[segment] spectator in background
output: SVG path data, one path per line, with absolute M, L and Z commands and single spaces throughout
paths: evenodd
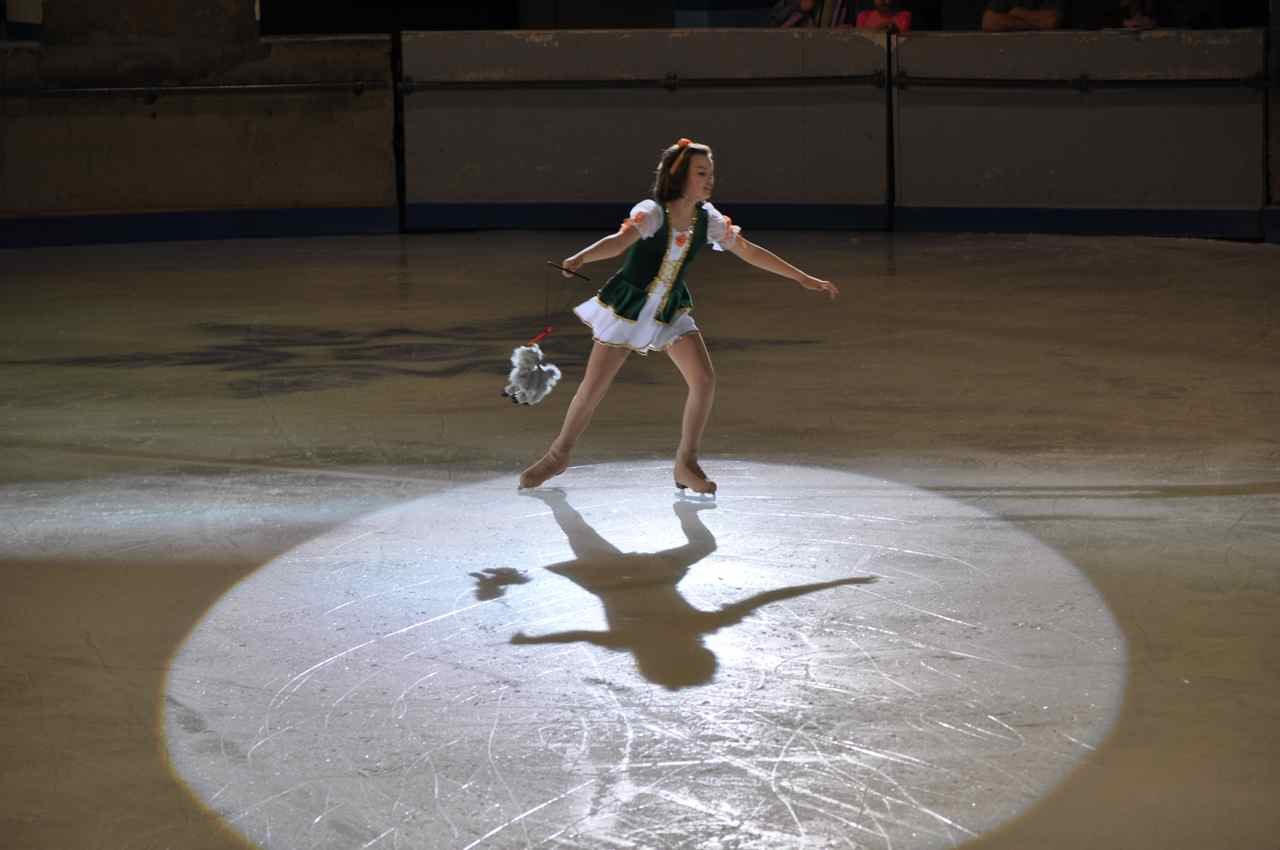
M 909 31 L 911 27 L 911 11 L 897 9 L 895 0 L 874 0 L 875 8 L 860 12 L 856 19 L 856 28 L 861 29 L 884 31 L 891 33 L 904 33 Z
M 1129 29 L 1149 29 L 1157 26 L 1154 0 L 1123 0 L 1120 4 L 1123 17 L 1122 26 Z
M 814 16 L 815 0 L 780 0 L 773 7 L 769 16 L 769 26 L 788 28 L 801 27 L 817 27 L 817 22 Z
M 989 0 L 982 18 L 982 30 L 988 32 L 997 32 L 1027 30 L 1048 30 L 1062 28 L 1066 14 L 1066 0 Z
M 1166 0 L 1159 5 L 1165 8 L 1156 10 L 1163 13 L 1158 16 L 1163 24 L 1184 28 L 1220 28 L 1225 25 L 1223 6 L 1241 7 L 1249 4 L 1225 4 L 1210 0 Z
M 1249 27 L 1265 25 L 1265 11 L 1259 3 L 1220 4 L 1214 0 L 1119 0 L 1111 4 L 1104 25 L 1138 30 L 1158 27 L 1195 28 Z M 1073 24 L 1080 23 L 1073 18 Z

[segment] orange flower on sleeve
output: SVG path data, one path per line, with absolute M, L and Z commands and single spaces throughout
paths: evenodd
M 641 212 L 638 212 L 624 221 L 621 226 L 624 229 L 628 227 L 632 227 L 638 229 L 645 219 L 645 213 Z

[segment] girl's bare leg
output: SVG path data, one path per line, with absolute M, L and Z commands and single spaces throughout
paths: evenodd
M 595 342 L 593 346 L 583 379 L 570 404 L 560 432 L 544 456 L 521 474 L 519 488 L 533 488 L 564 471 L 568 464 L 571 452 L 629 353 L 630 349 L 608 346 Z
M 683 336 L 666 350 L 688 384 L 688 392 L 682 420 L 681 439 L 676 455 L 674 475 L 677 486 L 682 485 L 700 493 L 716 493 L 716 482 L 708 480 L 697 461 L 702 435 L 710 415 L 714 399 L 716 379 L 710 357 L 700 332 Z

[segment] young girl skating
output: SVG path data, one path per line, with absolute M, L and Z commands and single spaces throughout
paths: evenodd
M 521 473 L 519 487 L 533 488 L 566 470 L 574 447 L 629 352 L 666 351 L 689 385 L 674 468 L 675 486 L 710 495 L 717 489 L 698 464 L 700 441 L 714 400 L 715 378 L 707 348 L 691 316 L 692 300 L 683 273 L 704 244 L 730 251 L 748 263 L 794 281 L 805 288 L 836 297 L 839 289 L 831 282 L 812 277 L 740 235 L 740 228 L 709 203 L 714 183 L 714 164 L 710 147 L 683 138 L 662 153 L 650 199 L 638 203 L 616 233 L 604 238 L 561 262 L 564 268 L 575 271 L 587 263 L 627 254 L 625 263 L 593 297 L 573 310 L 593 331 L 594 343 L 582 381 L 569 406 L 560 432 L 542 458 Z

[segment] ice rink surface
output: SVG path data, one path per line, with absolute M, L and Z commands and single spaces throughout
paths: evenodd
M 564 307 L 592 291 L 543 271 L 589 238 L 575 233 L 468 234 L 103 246 L 4 252 L 0 305 L 2 397 L 0 671 L 0 846 L 20 848 L 442 847 L 875 848 L 1274 848 L 1280 787 L 1280 445 L 1275 316 L 1280 248 L 1199 240 L 976 235 L 752 234 L 759 242 L 844 291 L 831 303 L 726 256 L 702 257 L 689 277 L 719 384 L 702 463 L 721 488 L 715 501 L 676 498 L 669 479 L 684 387 L 665 356 L 630 357 L 564 475 L 536 492 L 516 493 L 515 478 L 552 437 L 584 366 L 590 340 Z M 558 329 L 542 346 L 566 378 L 542 405 L 517 409 L 500 397 L 509 353 L 549 321 Z

